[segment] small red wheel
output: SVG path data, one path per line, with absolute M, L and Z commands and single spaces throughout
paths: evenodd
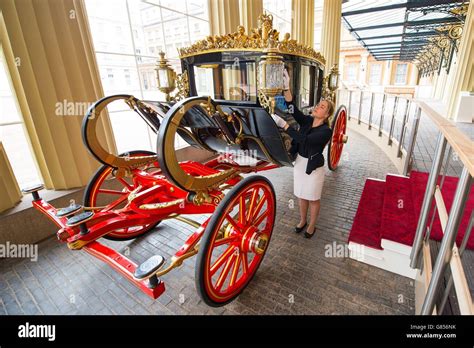
M 328 147 L 328 166 L 330 170 L 334 171 L 338 166 L 342 153 L 344 145 L 347 141 L 346 129 L 347 125 L 347 111 L 345 106 L 341 105 L 338 109 L 336 113 L 331 126 L 332 130 L 332 135 L 330 143 Z
M 269 244 L 275 220 L 276 202 L 274 189 L 270 181 L 264 177 L 255 175 L 246 178 L 237 184 L 223 199 L 213 214 L 201 240 L 198 256 L 196 262 L 196 273 L 195 280 L 197 290 L 204 302 L 213 307 L 222 306 L 232 301 L 243 291 L 255 274 L 262 261 Z
M 135 183 L 130 178 L 118 178 L 112 175 L 113 168 L 107 165 L 103 165 L 97 171 L 88 183 L 84 194 L 83 205 L 87 207 L 100 207 L 105 206 L 107 210 L 114 209 L 119 209 L 125 206 L 129 193 L 136 188 Z M 104 236 L 105 239 L 114 240 L 131 240 L 148 232 L 158 225 L 160 221 L 158 222 L 151 224 L 130 227 L 118 229 L 111 232 Z M 141 151 L 131 151 L 126 154 L 121 154 L 120 156 L 128 155 L 131 157 L 139 156 L 156 155 L 156 153 L 143 150 Z M 158 168 L 157 160 L 153 165 Z

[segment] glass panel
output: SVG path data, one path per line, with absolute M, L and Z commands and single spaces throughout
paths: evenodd
M 311 74 L 311 70 L 310 66 L 304 65 L 301 66 L 300 81 L 300 87 L 301 85 L 300 92 L 301 108 L 305 107 L 310 106 L 310 96 Z
M 85 0 L 98 63 L 105 95 L 120 94 L 131 94 L 138 98 L 149 100 L 165 100 L 165 95 L 158 91 L 155 67 L 160 51 L 164 51 L 170 64 L 177 73 L 181 73 L 181 65 L 177 50 L 209 35 L 209 20 L 207 0 L 190 0 L 179 2 L 179 7 L 176 0 Z M 123 152 L 138 149 L 150 149 L 155 152 L 155 136 L 148 128 L 145 123 L 122 102 L 109 104 L 108 109 L 111 115 L 111 120 L 119 151 Z M 181 139 L 176 139 L 176 147 L 188 145 Z M 211 86 L 208 81 L 204 81 L 204 86 Z
M 97 53 L 96 55 L 103 88 L 105 95 L 122 94 L 131 94 L 139 98 L 141 97 L 140 86 L 135 59 L 133 56 L 126 56 L 122 55 Z
M 382 66 L 381 64 L 373 63 L 370 66 L 370 71 L 369 84 L 372 85 L 380 85 L 381 83 L 381 76 Z
M 89 0 L 85 2 L 93 40 L 94 46 L 97 51 L 101 51 L 121 53 L 134 54 L 131 34 L 127 11 L 126 0 Z
M 156 141 L 154 143 L 148 135 L 148 127 L 144 120 L 132 110 L 116 112 L 110 114 L 111 122 L 116 143 L 118 153 L 122 153 L 135 150 L 144 150 L 155 151 Z
M 26 187 L 41 182 L 40 176 L 39 174 L 27 140 L 27 136 L 22 123 L 13 125 L 5 126 L 0 126 L 0 140 L 3 144 L 9 160 L 16 179 L 20 187 Z
M 10 88 L 11 84 L 6 69 L 6 65 L 3 64 L 3 57 L 4 56 L 0 55 L 0 94 L 0 124 L 4 123 L 15 122 L 21 122 L 21 118 L 19 113 L 17 109 L 16 101 Z
M 345 64 L 344 76 L 344 80 L 350 83 L 354 83 L 357 81 L 358 69 L 359 64 L 357 63 L 349 63 Z
M 272 15 L 273 17 L 273 27 L 280 32 L 281 38 L 286 33 L 291 33 L 291 16 L 292 12 L 291 5 L 291 0 L 263 0 L 263 5 L 264 11 Z M 247 30 L 250 28 L 246 28 Z
M 205 21 L 191 17 L 188 17 L 189 21 L 189 32 L 192 43 L 193 42 L 203 39 L 209 35 L 210 34 L 209 29 L 209 22 Z
M 198 95 L 209 95 L 215 99 L 228 100 L 251 101 L 256 101 L 257 97 L 255 62 L 246 62 L 238 65 L 234 64 L 224 65 L 216 65 L 212 67 L 194 67 L 196 86 Z
M 20 187 L 25 187 L 37 183 L 41 181 L 34 157 L 30 147 L 23 123 L 23 119 L 18 107 L 16 97 L 11 82 L 3 51 L 4 50 L 0 50 L 0 140 L 3 144 L 16 179 Z M 17 124 L 7 125 L 1 125 L 9 122 L 18 122 Z
M 197 95 L 202 96 L 214 96 L 214 89 L 213 72 L 213 68 L 206 68 L 194 66 L 194 72 L 196 84 L 196 89 Z
M 407 73 L 407 69 L 408 65 L 406 64 L 397 64 L 395 78 L 395 84 L 398 85 L 402 85 L 406 84 Z
M 187 5 L 187 11 L 188 15 L 200 18 L 206 21 L 205 26 L 207 31 L 209 30 L 208 17 L 209 17 L 208 12 L 208 5 L 207 0 L 188 0 L 186 1 Z

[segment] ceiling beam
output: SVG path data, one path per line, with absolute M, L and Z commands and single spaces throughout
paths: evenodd
M 371 51 L 385 51 L 390 50 L 388 51 L 395 50 L 399 50 L 402 48 L 400 47 L 380 47 L 376 48 L 370 48 Z
M 400 45 L 396 45 L 398 46 L 391 46 L 375 47 L 366 47 L 372 51 L 385 50 L 397 49 L 401 49 L 403 47 Z
M 426 0 L 424 1 L 411 1 L 403 3 L 376 7 L 362 9 L 342 12 L 342 16 L 349 16 L 362 14 L 376 12 L 402 8 L 415 9 L 413 8 L 427 7 L 449 3 L 449 1 L 443 0 Z M 461 2 L 463 1 L 458 1 Z
M 423 26 L 437 24 L 444 24 L 456 22 L 460 22 L 459 18 L 453 17 L 446 17 L 444 18 L 439 18 L 424 20 L 410 21 L 404 22 L 390 23 L 364 27 L 352 28 L 350 30 L 351 32 L 356 31 L 379 29 L 393 27 L 402 26 L 406 25 L 408 27 Z
M 393 34 L 377 36 L 367 37 L 361 37 L 360 40 L 365 40 L 382 39 L 396 37 L 403 37 L 401 36 L 408 37 L 419 37 L 434 36 L 439 35 L 439 32 L 433 31 L 429 31 L 425 32 L 417 32 L 413 33 L 397 34 Z
M 407 7 L 407 3 L 402 3 L 398 4 L 395 4 L 377 7 L 361 9 L 359 10 L 347 11 L 342 13 L 342 16 L 349 16 L 362 14 L 374 12 L 389 10 L 394 9 L 405 8 Z
M 401 45 L 401 41 L 397 42 L 388 42 L 372 44 L 368 44 L 365 46 L 371 47 L 376 46 L 380 46 L 397 45 Z

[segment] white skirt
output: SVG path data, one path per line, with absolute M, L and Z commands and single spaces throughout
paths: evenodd
M 297 155 L 294 165 L 294 195 L 299 198 L 312 201 L 320 200 L 325 177 L 326 170 L 324 166 L 320 167 L 313 171 L 310 175 L 306 174 L 306 170 L 308 159 L 301 156 Z

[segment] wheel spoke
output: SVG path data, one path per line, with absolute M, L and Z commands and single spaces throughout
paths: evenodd
M 251 218 L 253 218 L 259 214 L 265 202 L 265 197 L 263 194 L 262 196 L 257 203 L 257 204 L 252 214 Z
M 259 216 L 252 225 L 256 226 L 260 225 L 260 224 L 267 216 L 269 211 L 267 210 Z
M 252 194 L 252 195 L 249 206 L 248 213 L 246 218 L 246 222 L 248 222 L 249 221 L 251 217 L 250 215 L 252 211 L 255 204 L 256 199 L 258 195 L 259 188 L 255 188 Z
M 118 177 L 115 178 L 120 182 L 130 191 L 134 190 L 133 189 L 133 188 L 125 179 Z
M 240 256 L 242 260 L 241 259 L 242 264 L 243 274 L 244 276 L 248 271 L 248 264 L 247 253 L 241 253 Z
M 115 201 L 106 206 L 102 211 L 108 211 L 112 209 L 123 202 L 127 199 L 128 195 L 123 195 Z
M 236 257 L 238 256 L 233 253 L 232 255 L 227 261 L 216 283 L 215 287 L 217 291 L 220 291 L 228 275 L 230 270 L 236 259 Z
M 236 258 L 229 283 L 229 287 L 231 287 L 234 285 L 238 275 L 240 267 L 240 259 L 241 261 L 240 254 L 234 258 Z
M 245 201 L 245 197 L 242 195 L 239 200 L 239 222 L 242 224 L 246 223 L 245 222 L 246 210 Z
M 233 255 L 234 250 L 234 246 L 229 246 L 224 252 L 216 261 L 211 267 L 210 270 L 210 272 L 211 278 L 216 272 L 228 258 L 232 255 Z
M 238 237 L 230 236 L 232 237 L 227 237 L 216 240 L 213 245 L 214 247 L 221 246 L 221 245 L 228 244 L 236 240 L 237 238 Z
M 114 190 L 108 189 L 99 189 L 98 192 L 100 193 L 109 194 L 122 195 L 127 194 L 126 192 Z
M 225 216 L 225 218 L 234 228 L 235 229 L 238 231 L 242 230 L 241 229 L 238 225 L 236 221 L 227 213 Z

